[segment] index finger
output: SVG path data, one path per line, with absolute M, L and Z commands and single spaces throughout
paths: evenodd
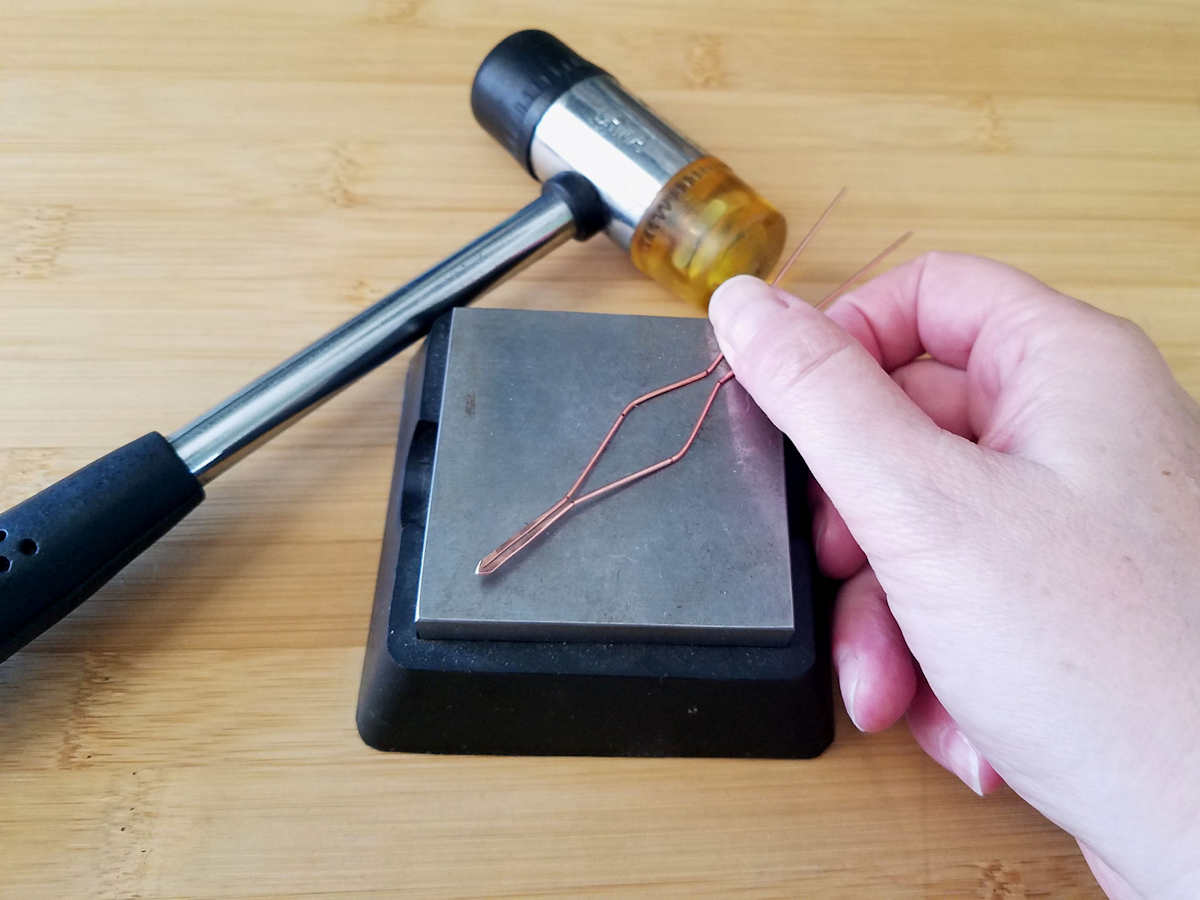
M 930 252 L 883 274 L 839 298 L 828 310 L 828 316 L 857 339 L 888 372 L 927 354 L 941 362 L 964 370 L 981 336 L 990 331 L 1001 337 L 1028 323 L 1031 318 L 1069 309 L 1077 303 L 1022 271 L 991 259 L 956 253 Z

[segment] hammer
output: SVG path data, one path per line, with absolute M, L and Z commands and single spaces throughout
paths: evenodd
M 718 285 L 736 273 L 764 274 L 778 258 L 787 232 L 783 217 L 725 165 L 680 135 L 605 72 L 544 31 L 528 30 L 510 35 L 491 51 L 477 70 L 470 97 L 476 120 L 543 185 L 539 196 L 518 212 L 167 437 L 155 431 L 111 452 L 0 515 L 0 662 L 68 614 L 202 501 L 206 483 L 330 397 L 426 334 L 440 315 L 477 297 L 570 239 L 584 240 L 601 230 L 628 252 L 637 268 L 676 294 L 703 304 Z

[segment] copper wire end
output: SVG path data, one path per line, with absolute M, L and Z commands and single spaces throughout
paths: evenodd
M 900 236 L 859 269 L 816 304 L 815 308 L 821 310 L 825 308 L 847 290 L 851 285 L 877 265 L 886 257 L 897 249 L 913 235 L 913 231 L 908 231 Z
M 709 377 L 725 360 L 722 353 L 714 359 L 706 369 L 672 383 L 645 393 L 627 404 L 610 427 L 606 435 L 578 477 L 563 497 L 481 560 L 475 568 L 476 575 L 490 575 L 523 550 L 570 511 L 580 505 L 614 491 L 670 466 L 682 459 L 690 450 L 722 387 L 735 377 L 732 371 L 727 372 L 715 382 L 691 431 L 681 448 L 675 453 L 637 471 L 583 494 L 578 493 L 629 414 L 639 405 Z M 776 286 L 790 269 L 846 192 L 845 186 L 834 197 L 770 281 Z M 837 290 L 843 289 L 903 242 L 905 235 L 861 269 Z
M 778 270 L 769 283 L 773 286 L 779 285 L 835 207 L 847 192 L 847 188 L 843 186 L 836 194 Z

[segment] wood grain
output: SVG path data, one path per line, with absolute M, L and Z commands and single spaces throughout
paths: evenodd
M 170 430 L 528 200 L 532 184 L 472 121 L 466 101 L 473 68 L 498 38 L 519 27 L 544 26 L 602 63 L 802 223 L 843 183 L 853 192 L 791 283 L 814 296 L 904 228 L 918 231 L 906 254 L 934 247 L 996 255 L 1144 326 L 1189 390 L 1200 394 L 1200 9 L 1195 2 L 766 2 L 495 3 L 484 0 L 193 0 L 6 0 L 0 13 L 0 509 L 150 427 Z M 449 758 L 375 754 L 356 738 L 353 711 L 392 458 L 404 362 L 391 363 L 213 485 L 208 503 L 71 618 L 0 669 L 0 890 L 9 896 L 516 896 L 549 895 L 1097 896 L 1072 841 L 1008 793 L 981 802 L 922 756 L 901 728 L 868 740 L 842 720 L 836 745 L 817 762 Z M 689 315 L 690 311 L 640 278 L 613 246 L 569 246 L 485 299 L 488 305 Z

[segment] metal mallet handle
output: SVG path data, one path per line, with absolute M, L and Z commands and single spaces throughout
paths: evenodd
M 325 400 L 426 334 L 437 317 L 450 308 L 467 303 L 572 237 L 585 238 L 603 225 L 598 196 L 583 177 L 568 173 L 545 184 L 540 197 L 490 231 L 259 378 L 167 439 L 155 431 L 97 460 L 0 515 L 0 662 L 69 613 L 204 500 L 203 484 Z
M 203 483 L 207 483 L 251 450 L 384 361 L 426 334 L 435 320 L 448 309 L 467 303 L 577 234 L 576 219 L 564 186 L 590 191 L 582 176 L 575 176 L 545 185 L 541 196 L 501 224 L 265 374 L 170 436 L 170 441 L 184 464 Z

